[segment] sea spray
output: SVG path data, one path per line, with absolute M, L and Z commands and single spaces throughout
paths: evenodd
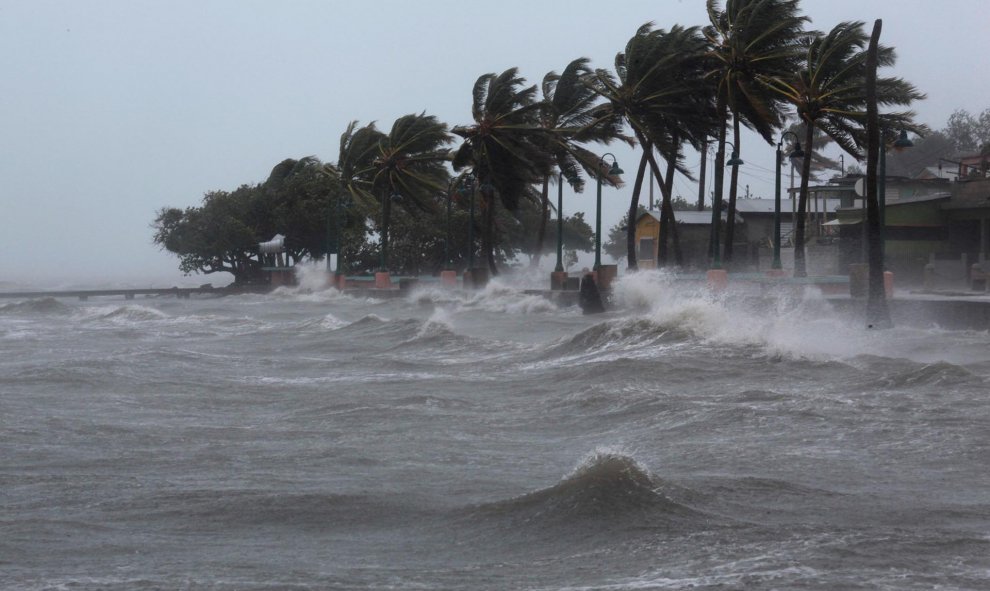
M 618 310 L 626 313 L 625 317 L 648 320 L 657 330 L 685 332 L 712 346 L 730 346 L 738 352 L 749 350 L 751 354 L 798 359 L 829 360 L 847 358 L 873 350 L 885 340 L 886 334 L 865 332 L 860 325 L 835 312 L 819 291 L 813 289 L 773 292 L 755 295 L 748 289 L 730 287 L 723 291 L 715 292 L 702 285 L 677 280 L 675 275 L 661 271 L 641 271 L 623 276 L 615 285 L 615 298 Z
M 444 309 L 439 308 L 434 310 L 429 319 L 424 322 L 417 333 L 415 338 L 420 339 L 449 334 L 453 334 L 453 327 L 450 313 Z
M 466 308 L 473 308 L 493 312 L 503 312 L 514 315 L 539 313 L 556 311 L 557 305 L 540 295 L 524 293 L 521 289 L 506 283 L 499 279 L 492 279 L 483 289 L 475 293 L 461 305 Z

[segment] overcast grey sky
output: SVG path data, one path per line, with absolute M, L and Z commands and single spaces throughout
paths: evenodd
M 354 2 L 286 0 L 0 0 L 0 281 L 25 284 L 120 283 L 138 286 L 227 282 L 220 276 L 181 277 L 174 257 L 152 245 L 150 224 L 160 207 L 197 205 L 205 192 L 261 181 L 280 160 L 310 155 L 336 162 L 339 137 L 349 120 L 376 121 L 385 129 L 402 114 L 425 111 L 452 125 L 469 122 L 472 85 L 479 75 L 516 66 L 533 83 L 577 57 L 589 57 L 597 67 L 608 67 L 638 26 L 651 20 L 659 27 L 706 24 L 704 0 L 631 0 L 616 2 L 509 0 L 482 3 L 453 0 Z M 898 67 L 885 73 L 906 77 L 930 97 L 914 106 L 920 121 L 941 129 L 952 110 L 963 108 L 975 114 L 990 106 L 990 91 L 983 59 L 990 45 L 990 4 L 985 0 L 803 0 L 802 7 L 816 29 L 826 30 L 842 20 L 884 20 L 882 42 L 898 49 Z M 746 166 L 741 178 L 754 195 L 772 196 L 773 148 L 747 136 L 741 149 Z M 606 191 L 603 227 L 616 223 L 628 203 L 628 191 Z M 565 193 L 565 212 L 583 210 L 593 215 L 593 189 L 578 198 Z M 613 151 L 628 171 L 636 164 L 634 152 L 617 146 Z M 675 190 L 693 201 L 698 186 L 680 178 Z

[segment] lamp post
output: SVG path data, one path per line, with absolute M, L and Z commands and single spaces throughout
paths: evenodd
M 334 208 L 327 202 L 327 276 L 333 271 L 332 266 L 330 263 L 330 253 L 336 251 L 333 232 L 334 226 Z M 337 215 L 340 215 L 340 195 L 337 195 Z M 340 258 L 339 254 L 336 258 Z
M 380 260 L 380 271 L 384 273 L 388 273 L 388 233 L 386 224 L 391 203 L 398 203 L 403 200 L 403 196 L 397 192 L 393 190 L 391 193 L 383 192 L 382 203 L 381 237 Z
M 474 236 L 475 204 L 475 181 L 474 177 L 469 175 L 467 178 L 469 195 L 469 208 L 468 245 L 468 271 L 473 270 L 474 266 Z
M 558 181 L 557 236 L 556 265 L 554 270 L 559 273 L 564 271 L 562 260 L 562 255 L 563 251 L 562 246 L 562 233 L 563 229 L 562 214 L 563 177 L 563 172 L 560 171 Z
M 881 135 L 878 177 L 877 183 L 878 187 L 879 231 L 881 259 L 886 267 L 885 249 L 886 219 L 885 215 L 886 167 L 887 137 L 885 133 Z M 899 152 L 914 145 L 912 141 L 909 139 L 905 130 L 901 130 L 897 139 L 893 142 L 892 147 Z
M 338 193 L 332 206 L 328 207 L 327 226 L 327 246 L 326 269 L 328 274 L 338 275 L 343 272 L 343 265 L 341 253 L 342 213 L 342 209 L 348 205 L 344 202 L 345 197 Z M 335 265 L 331 263 L 331 255 L 336 255 Z
M 712 248 L 712 269 L 721 269 L 721 264 L 719 228 L 721 216 L 721 211 L 722 199 L 720 194 L 715 196 L 713 202 L 712 225 L 712 236 L 711 240 Z M 738 155 L 736 148 L 731 142 L 726 141 L 725 143 L 732 147 L 731 156 L 724 164 L 718 160 L 724 156 L 724 151 L 720 151 L 717 155 L 716 162 L 716 173 L 720 178 L 725 165 L 736 167 L 745 164 Z
M 596 217 L 595 246 L 595 257 L 594 270 L 597 271 L 601 266 L 601 209 L 602 187 L 602 173 L 605 163 L 605 156 L 611 156 L 612 162 L 611 166 L 607 173 L 608 177 L 617 176 L 624 172 L 618 165 L 615 155 L 610 153 L 604 153 L 600 159 L 597 180 Z
M 557 227 L 557 247 L 555 272 L 560 273 L 564 272 L 562 259 L 563 251 L 563 231 L 562 208 L 563 183 L 565 178 L 563 171 L 560 171 L 558 180 Z M 579 181 L 577 177 L 567 175 L 566 180 L 573 188 L 577 185 Z
M 474 202 L 475 180 L 473 174 L 469 173 L 463 176 L 459 182 L 458 193 L 463 197 L 467 197 L 469 201 L 469 209 L 470 213 L 469 222 L 467 230 L 467 248 L 468 264 L 467 268 L 470 272 L 474 265 L 474 240 L 473 236 L 474 224 Z M 448 219 L 450 205 L 448 200 Z
M 794 148 L 789 155 L 792 162 L 800 158 L 806 157 L 801 147 L 800 141 L 795 133 L 789 131 L 785 131 L 777 145 L 776 152 L 775 182 L 774 236 L 772 269 L 778 270 L 782 269 L 780 253 L 781 233 L 781 171 L 783 155 L 782 152 L 782 146 L 785 138 L 789 135 L 794 137 Z
M 338 194 L 336 202 L 335 223 L 335 228 L 334 251 L 336 255 L 334 274 L 335 276 L 343 272 L 343 264 L 341 252 L 341 237 L 342 227 L 341 223 L 343 202 L 343 197 Z
M 449 245 L 451 237 L 451 232 L 450 228 L 451 220 L 452 194 L 454 181 L 452 179 L 448 186 L 446 197 L 446 211 L 445 230 L 444 253 L 444 270 L 450 270 L 452 266 L 450 256 Z

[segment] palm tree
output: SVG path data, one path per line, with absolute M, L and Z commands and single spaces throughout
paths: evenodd
M 795 47 L 807 18 L 799 15 L 798 0 L 726 0 L 724 9 L 720 10 L 716 0 L 706 0 L 710 24 L 704 30 L 711 46 L 712 69 L 709 73 L 717 84 L 716 106 L 721 122 L 718 131 L 714 188 L 714 210 L 719 211 L 723 187 L 723 165 L 726 139 L 727 113 L 731 113 L 733 121 L 733 146 L 740 151 L 740 122 L 760 134 L 769 144 L 773 143 L 774 130 L 782 127 L 784 102 L 780 96 L 767 90 L 761 81 L 764 77 L 782 75 L 797 69 L 799 54 Z M 737 186 L 737 169 L 733 167 L 727 216 L 724 260 L 730 261 L 732 257 Z
M 660 266 L 667 263 L 667 237 L 672 236 L 675 260 L 678 266 L 684 263 L 677 236 L 677 229 L 672 200 L 674 174 L 680 169 L 688 178 L 692 178 L 684 166 L 681 149 L 685 142 L 697 150 L 702 150 L 717 124 L 714 96 L 706 76 L 708 69 L 707 42 L 698 27 L 685 28 L 674 25 L 668 33 L 660 33 L 657 37 L 657 49 L 661 67 L 655 70 L 655 82 L 659 86 L 650 94 L 654 112 L 659 116 L 660 126 L 667 136 L 664 141 L 653 140 L 658 150 L 665 158 L 667 166 L 666 176 L 660 186 L 662 198 L 661 206 L 660 237 L 658 257 Z
M 711 127 L 712 110 L 709 106 L 708 94 L 702 90 L 702 64 L 704 42 L 697 28 L 686 28 L 676 25 L 669 31 L 654 30 L 650 22 L 639 28 L 615 60 L 615 75 L 603 69 L 595 71 L 595 89 L 608 103 L 599 111 L 601 119 L 618 118 L 628 123 L 643 150 L 630 202 L 627 226 L 627 256 L 630 270 L 637 267 L 635 243 L 635 223 L 646 166 L 650 165 L 660 182 L 662 221 L 670 221 L 669 227 L 674 231 L 669 181 L 678 167 L 686 173 L 680 163 L 679 148 L 682 141 L 698 144 Z M 667 175 L 662 175 L 653 153 L 654 149 L 664 156 L 668 165 Z M 675 233 L 674 235 L 675 252 L 680 252 Z
M 867 49 L 870 39 L 862 22 L 844 22 L 837 25 L 827 34 L 817 34 L 807 37 L 802 43 L 805 55 L 802 67 L 788 76 L 768 77 L 762 80 L 781 96 L 793 104 L 801 121 L 806 124 L 805 136 L 806 156 L 803 162 L 795 234 L 795 277 L 803 277 L 807 275 L 804 247 L 808 189 L 815 140 L 814 129 L 820 129 L 846 152 L 860 160 L 864 158 L 866 111 L 867 103 L 865 90 Z M 914 86 L 900 78 L 878 78 L 877 83 L 877 101 L 879 105 L 906 105 L 925 97 Z M 899 129 L 922 131 L 921 127 L 912 122 L 913 112 L 896 112 L 879 115 L 880 125 L 892 139 L 891 131 Z M 897 58 L 892 48 L 879 47 L 877 57 L 879 66 L 892 66 Z
M 452 140 L 446 125 L 433 116 L 422 113 L 405 115 L 395 120 L 389 134 L 380 139 L 376 156 L 372 162 L 374 192 L 381 197 L 381 270 L 388 271 L 388 253 L 389 225 L 393 201 L 414 215 L 418 211 L 431 211 L 435 206 L 434 196 L 445 191 L 449 181 L 449 173 L 446 164 L 450 157 L 446 147 Z
M 535 86 L 524 87 L 525 81 L 514 67 L 499 74 L 489 73 L 478 77 L 473 89 L 472 124 L 455 127 L 450 131 L 464 139 L 453 155 L 453 167 L 456 172 L 470 167 L 477 180 L 477 188 L 482 196 L 483 233 L 482 248 L 492 274 L 498 274 L 494 253 L 494 231 L 496 195 L 504 208 L 514 212 L 522 199 L 535 198 L 531 187 L 546 177 L 553 168 L 553 157 L 546 148 L 549 143 L 548 132 L 540 123 L 541 103 L 535 100 L 537 90 Z
M 372 122 L 360 128 L 352 121 L 341 137 L 339 157 L 336 173 L 342 189 L 352 198 L 353 206 L 366 216 L 377 216 L 379 224 L 380 239 L 379 264 L 380 270 L 388 270 L 388 231 L 393 201 L 409 212 L 428 211 L 433 207 L 433 195 L 446 188 L 449 175 L 444 164 L 450 158 L 446 146 L 453 139 L 447 132 L 447 126 L 434 117 L 423 114 L 410 114 L 396 119 L 388 135 L 379 131 Z
M 621 139 L 632 144 L 632 139 L 621 134 L 621 120 L 614 118 L 598 119 L 597 114 L 599 94 L 585 82 L 593 73 L 589 67 L 587 58 L 578 58 L 569 63 L 560 75 L 552 71 L 544 77 L 541 87 L 543 98 L 541 104 L 540 123 L 546 131 L 547 149 L 550 153 L 558 170 L 579 193 L 583 189 L 582 170 L 592 177 L 596 177 L 600 156 L 583 147 L 583 143 L 592 142 L 609 143 L 614 139 Z M 537 265 L 543 249 L 549 210 L 549 187 L 552 175 L 546 175 L 543 180 L 541 197 L 542 213 L 538 227 L 536 247 L 533 263 Z M 607 178 L 608 183 L 615 185 L 615 179 Z
M 352 121 L 341 135 L 338 156 L 338 162 L 335 168 L 327 168 L 327 174 L 337 178 L 343 191 L 351 198 L 352 204 L 362 215 L 369 216 L 377 209 L 377 200 L 373 193 L 373 163 L 378 154 L 380 141 L 386 136 L 375 127 L 374 122 L 358 128 L 358 121 Z

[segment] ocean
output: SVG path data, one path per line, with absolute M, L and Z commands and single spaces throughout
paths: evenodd
M 990 589 L 990 335 L 985 331 L 950 331 L 934 326 L 870 330 L 831 311 L 828 302 L 810 292 L 760 302 L 682 285 L 659 273 L 639 273 L 619 280 L 613 311 L 587 316 L 497 280 L 476 293 L 426 287 L 396 300 L 372 300 L 304 284 L 262 295 L 197 298 L 0 300 L 0 589 L 11 590 L 350 590 L 420 589 L 481 590 L 805 589 L 828 590 Z

